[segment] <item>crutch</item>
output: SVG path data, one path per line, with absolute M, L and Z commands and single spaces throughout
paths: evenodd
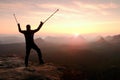
M 17 24 L 18 24 L 18 21 L 15 14 L 13 14 L 14 17 Z
M 43 23 L 44 23 L 49 19 L 58 11 L 60 10 L 58 8 L 54 13 L 49 16 Z

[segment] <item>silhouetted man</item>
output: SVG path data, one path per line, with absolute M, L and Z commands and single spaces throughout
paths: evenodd
M 39 31 L 43 24 L 43 22 L 40 22 L 40 24 L 37 29 L 33 30 L 31 30 L 31 26 L 29 24 L 26 26 L 26 30 L 21 30 L 19 22 L 18 25 L 19 32 L 24 34 L 26 43 L 26 50 L 25 63 L 26 68 L 28 66 L 28 62 L 30 51 L 32 48 L 37 51 L 39 59 L 39 63 L 42 64 L 44 64 L 44 60 L 43 62 L 41 51 L 34 42 L 34 38 L 33 40 L 34 36 L 34 32 L 35 34 L 38 30 Z

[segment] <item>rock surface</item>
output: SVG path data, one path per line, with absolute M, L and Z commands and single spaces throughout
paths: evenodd
M 26 68 L 24 67 L 24 63 L 23 59 L 21 59 L 17 57 L 0 57 L 0 80 L 61 80 L 61 78 L 63 74 L 62 69 L 63 69 L 62 67 L 58 67 L 51 63 L 52 64 L 48 63 L 47 63 L 43 65 L 30 65 L 30 67 Z

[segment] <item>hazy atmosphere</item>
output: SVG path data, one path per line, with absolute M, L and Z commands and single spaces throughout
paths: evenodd
M 120 80 L 120 0 L 0 0 L 0 58 L 0 80 Z

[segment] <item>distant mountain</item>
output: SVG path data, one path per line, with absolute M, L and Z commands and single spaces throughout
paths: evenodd
M 120 44 L 120 34 L 111 36 L 104 37 L 100 36 L 96 37 L 97 38 L 93 41 L 96 43 L 103 44 L 112 44 L 113 45 Z
M 101 36 L 100 38 L 99 36 L 99 38 L 96 42 L 100 44 L 108 44 L 108 43 L 105 38 Z
M 1 37 L 0 38 L 0 44 L 8 44 L 21 43 L 25 42 L 25 41 L 24 37 L 11 36 L 3 36 Z M 34 40 L 36 41 L 34 42 L 38 42 L 36 43 L 40 42 L 44 42 L 45 41 L 41 38 L 38 38 Z
M 120 34 L 112 36 L 108 36 L 107 35 L 106 40 L 113 44 L 120 44 Z
M 44 39 L 45 41 L 50 43 L 61 44 L 66 43 L 66 38 L 64 37 L 55 37 L 49 36 Z
M 120 34 L 116 35 L 114 35 L 113 38 L 117 40 L 120 40 Z
M 35 39 L 35 41 L 37 44 L 41 44 L 45 43 L 44 39 L 43 39 L 39 37 L 40 38 Z
M 99 35 L 96 39 L 96 41 L 90 43 L 90 48 L 96 52 L 97 53 L 102 53 L 106 54 L 112 52 L 114 51 L 112 51 L 113 47 L 112 49 L 113 45 L 108 42 L 104 37 L 100 36 Z M 110 50 L 111 50 L 111 51 L 110 52 Z
M 86 44 L 86 39 L 80 35 L 76 37 L 72 37 L 70 42 L 71 42 L 76 45 L 85 44 Z
M 75 37 L 71 36 L 73 37 L 49 37 L 51 36 L 47 37 L 44 39 L 47 43 L 48 42 L 58 44 L 62 44 L 75 45 L 81 44 L 87 41 L 81 36 Z
M 104 46 L 109 45 L 109 43 L 104 37 L 100 36 L 96 37 L 96 38 L 93 43 L 97 46 Z
M 24 42 L 24 38 L 15 36 L 4 36 L 0 37 L 0 44 L 5 44 L 18 43 Z
M 95 41 L 91 43 L 90 44 L 90 48 L 96 52 L 97 53 L 105 54 L 109 54 L 109 56 L 113 55 L 114 54 L 119 56 L 120 48 L 119 50 L 120 44 L 119 46 L 120 42 L 119 44 L 120 40 L 119 41 L 120 37 L 119 35 L 115 36 L 117 35 L 113 36 L 111 36 L 103 37 L 101 36 L 97 37 L 96 41 Z
M 108 41 L 110 41 L 114 38 L 112 36 L 108 36 L 104 38 Z

